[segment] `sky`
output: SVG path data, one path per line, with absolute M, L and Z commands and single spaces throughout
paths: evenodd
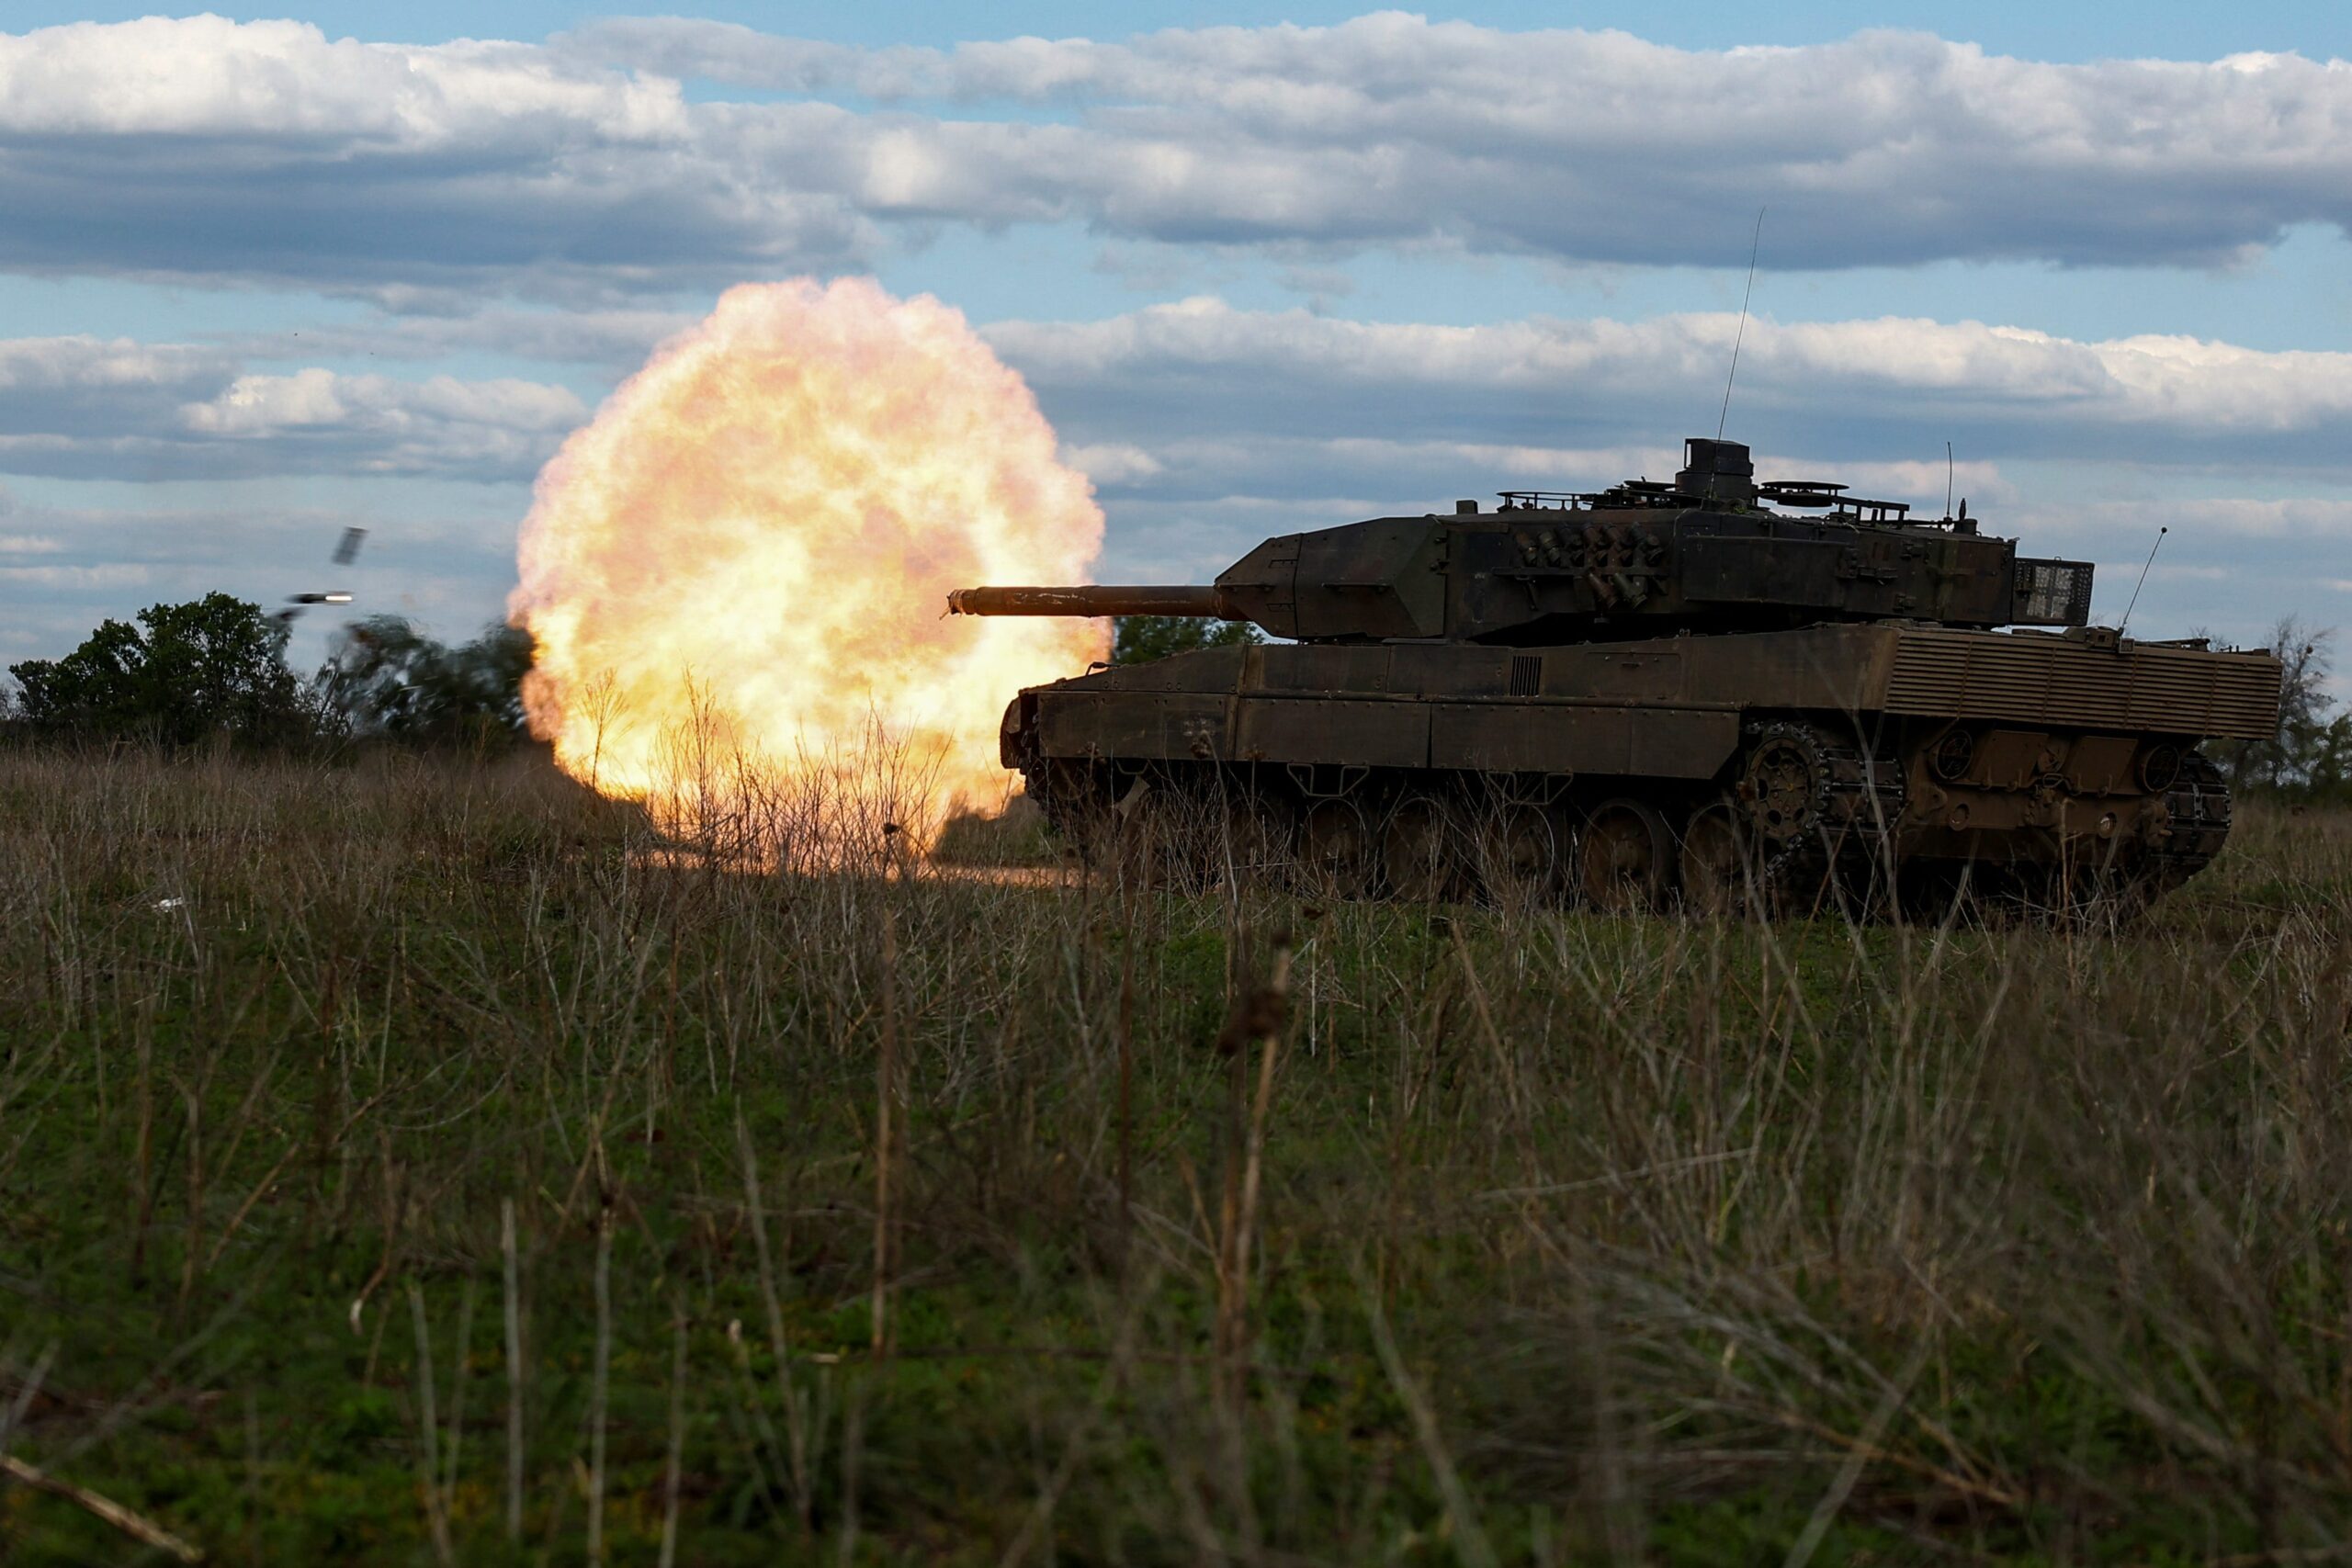
M 219 588 L 265 603 L 330 588 L 457 638 L 501 615 L 534 473 L 649 350 L 740 281 L 861 274 L 955 305 L 1028 381 L 1108 516 L 1102 580 L 1204 581 L 1263 536 L 1523 488 L 1579 489 L 1671 469 L 1682 436 L 1713 432 L 1754 246 L 1757 270 L 1726 433 L 1757 447 L 1760 478 L 1826 479 L 1939 512 L 1948 473 L 1989 529 L 2100 567 L 2095 616 L 2120 618 L 2159 528 L 2167 529 L 2130 629 L 2260 645 L 2279 615 L 2352 624 L 2352 9 L 2340 4 L 2145 5 L 2122 28 L 2085 6 L 1812 3 L 1498 4 L 1427 15 L 1317 5 L 699 4 L 658 18 L 475 0 L 153 17 L 142 7 L 12 0 L 0 13 L 0 663 L 64 653 L 100 619 Z M 327 563 L 345 525 L 371 530 L 356 567 Z M 292 656 L 314 661 L 331 620 L 303 620 Z

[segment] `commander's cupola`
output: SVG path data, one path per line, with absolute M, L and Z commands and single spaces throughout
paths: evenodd
M 1686 457 L 1684 468 L 1676 475 L 1675 489 L 1680 495 L 1697 497 L 1726 507 L 1744 508 L 1753 505 L 1758 495 L 1749 447 L 1744 444 L 1718 439 L 1693 437 L 1685 439 Z

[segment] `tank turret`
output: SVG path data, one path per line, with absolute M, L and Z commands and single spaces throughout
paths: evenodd
M 1915 521 L 1906 503 L 1855 497 L 1841 484 L 1790 479 L 1756 483 L 1748 447 L 1736 442 L 1691 437 L 1673 481 L 1630 480 L 1600 492 L 1504 491 L 1491 509 L 1465 500 L 1450 514 L 1382 518 L 1265 540 L 1207 586 L 971 588 L 949 595 L 951 612 L 985 615 L 1182 615 L 1250 621 L 1275 637 L 1309 642 L 1433 640 L 1526 647 L 1651 637 L 1679 631 L 1763 631 L 1838 622 L 1898 620 L 1982 629 L 2003 626 L 2077 626 L 2087 624 L 2093 570 L 2088 562 L 2019 557 L 2012 541 L 1980 533 L 1962 503 L 1956 516 Z

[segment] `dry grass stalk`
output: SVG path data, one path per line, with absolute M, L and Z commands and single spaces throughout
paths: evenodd
M 524 1368 L 518 1256 L 514 1207 L 512 1197 L 502 1197 L 500 1204 L 503 1328 L 507 1382 L 505 1504 L 505 1522 L 508 1540 L 518 1544 L 522 1537 L 525 1454 Z
M 615 1215 L 611 1197 L 606 1191 L 600 1201 L 597 1215 L 594 1284 L 594 1341 L 589 1415 L 590 1453 L 587 1493 L 586 1547 L 590 1563 L 604 1562 L 605 1495 L 612 1321 L 610 1268 Z
M 1783 1568 L 1806 1568 L 1860 1478 L 1866 1461 L 1902 1405 L 1930 1355 L 1930 1344 L 1923 1339 L 1899 1377 L 1889 1382 L 1823 1496 L 1784 1559 Z
M 93 1491 L 67 1482 L 15 1455 L 0 1454 L 0 1471 L 20 1483 L 70 1502 L 149 1547 L 167 1552 L 184 1562 L 196 1563 L 204 1561 L 203 1551 L 152 1520 Z
M 200 1258 L 205 1187 L 205 1168 L 203 1156 L 203 1100 L 199 1087 L 187 1086 L 182 1091 L 187 1119 L 187 1197 L 186 1227 L 182 1248 L 182 1266 L 178 1297 L 181 1309 L 185 1310 L 194 1291 Z
M 1118 1244 L 1120 1266 L 1124 1273 L 1133 1241 L 1134 1208 L 1133 1162 L 1134 1149 L 1134 1038 L 1135 950 L 1138 933 L 1135 926 L 1133 905 L 1129 900 L 1121 934 L 1122 952 L 1115 1043 L 1117 1055 L 1116 1154 L 1116 1182 L 1119 1216 Z
M 758 1160 L 748 1125 L 739 1112 L 736 1123 L 738 1148 L 742 1166 L 748 1217 L 754 1241 L 758 1283 L 765 1315 L 778 1401 L 786 1421 L 786 1459 L 795 1511 L 805 1532 L 811 1525 L 814 1507 L 807 1411 L 792 1382 L 790 1355 L 761 1189 Z
M 1214 1342 L 1220 1388 L 1227 1409 L 1238 1412 L 1246 1399 L 1249 1377 L 1250 1276 L 1253 1269 L 1265 1138 L 1282 1036 L 1286 1022 L 1292 952 L 1288 936 L 1278 936 L 1272 944 L 1272 962 L 1264 980 L 1241 989 L 1216 1049 L 1228 1059 L 1227 1111 L 1216 1269 L 1217 1292 Z M 1250 1053 L 1254 1048 L 1258 1061 L 1254 1099 L 1245 1099 Z
M 457 1349 L 442 1481 L 442 1515 L 446 1521 L 455 1515 L 463 1448 L 464 1417 L 470 1361 L 471 1326 L 475 1300 L 475 1281 L 469 1276 L 461 1288 L 457 1337 Z
M 840 1521 L 836 1536 L 836 1562 L 840 1568 L 850 1568 L 855 1560 L 861 1525 L 859 1485 L 861 1464 L 865 1450 L 865 1420 L 868 1384 L 863 1381 L 853 1382 L 848 1396 L 842 1438 Z
M 437 1449 L 438 1427 L 431 1338 L 421 1289 L 413 1279 L 406 1284 L 416 1350 L 416 1378 L 420 1432 L 419 1481 L 431 1541 L 436 1559 L 445 1564 L 455 1561 L 443 1495 Z
M 673 1352 L 672 1360 L 669 1416 L 669 1441 L 662 1483 L 662 1519 L 659 1557 L 660 1568 L 673 1568 L 677 1553 L 680 1495 L 685 1434 L 685 1381 L 688 1349 L 688 1321 L 683 1302 L 673 1302 Z
M 1408 1369 L 1380 1301 L 1380 1292 L 1358 1262 L 1354 1272 L 1374 1348 L 1385 1375 L 1409 1414 L 1414 1436 L 1446 1502 L 1455 1552 L 1464 1568 L 1498 1568 L 1498 1560 L 1478 1520 L 1477 1512 L 1443 1438 L 1440 1420 L 1427 1395 Z
M 898 1022 L 895 998 L 897 961 L 895 921 L 888 900 L 882 907 L 881 942 L 881 1031 L 877 1056 L 874 1147 L 875 1175 L 873 1272 L 870 1297 L 870 1353 L 877 1361 L 887 1354 L 889 1343 L 888 1303 L 892 1261 L 892 1176 L 896 1104 L 899 1099 Z

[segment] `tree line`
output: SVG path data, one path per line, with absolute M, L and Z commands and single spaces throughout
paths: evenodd
M 530 637 L 519 628 L 494 624 L 471 641 L 446 645 L 398 615 L 372 615 L 336 632 L 324 662 L 306 679 L 287 663 L 288 625 L 250 602 L 215 592 L 193 602 L 149 606 L 129 622 L 107 619 L 69 655 L 8 666 L 16 685 L 0 717 L 17 739 L 131 741 L 176 749 L 221 739 L 248 747 L 295 748 L 377 740 L 421 746 L 488 750 L 514 744 L 527 736 L 520 686 L 533 659 Z
M 63 658 L 17 662 L 0 726 L 18 737 L 130 740 L 180 748 L 221 737 L 248 745 L 300 746 L 369 741 L 483 750 L 517 743 L 528 734 L 521 691 L 534 651 L 527 632 L 500 624 L 454 646 L 432 638 L 404 618 L 379 615 L 338 630 L 324 662 L 306 680 L 286 663 L 288 626 L 253 604 L 218 592 L 187 604 L 150 605 L 129 622 L 109 619 Z M 2331 694 L 2335 635 L 2288 617 L 2274 626 L 2271 642 L 2284 667 L 2280 715 L 2273 737 L 2211 749 L 2237 790 L 2295 800 L 2352 803 L 2352 715 Z M 1114 663 L 1144 662 L 1200 648 L 1256 642 L 1256 627 L 1178 617 L 1122 617 L 1114 635 Z
M 246 745 L 280 746 L 368 740 L 482 750 L 521 740 L 528 732 L 520 688 L 534 654 L 527 632 L 494 624 L 471 641 L 452 645 L 435 639 L 401 616 L 380 615 L 356 621 L 336 632 L 324 664 L 305 679 L 286 662 L 288 625 L 253 604 L 218 592 L 187 604 L 150 605 L 128 622 L 109 618 L 69 655 L 10 665 L 17 690 L 0 693 L 0 726 L 24 739 L 123 739 L 179 748 L 220 738 Z M 1121 664 L 1142 662 L 1204 647 L 1256 642 L 1260 634 L 1246 623 L 1217 624 L 1180 617 L 1131 616 L 1117 622 L 1113 660 Z

